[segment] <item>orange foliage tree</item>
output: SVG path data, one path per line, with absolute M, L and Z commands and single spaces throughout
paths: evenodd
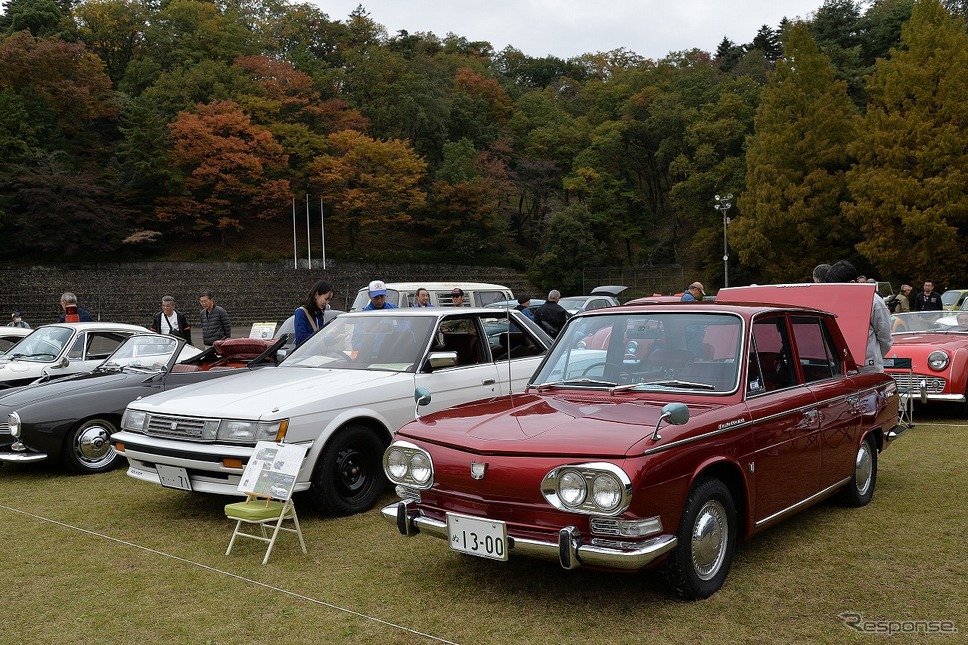
M 328 153 L 317 157 L 309 166 L 309 177 L 311 185 L 333 209 L 332 219 L 336 225 L 346 226 L 350 248 L 356 250 L 360 230 L 365 226 L 377 224 L 409 224 L 413 219 L 408 211 L 425 205 L 426 195 L 419 185 L 426 172 L 427 163 L 416 154 L 407 142 L 395 139 L 384 141 L 373 139 L 356 131 L 346 130 L 327 136 Z
M 184 186 L 188 195 L 166 198 L 159 201 L 158 216 L 162 221 L 172 222 L 177 231 L 210 234 L 213 227 L 222 233 L 223 242 L 228 230 L 241 230 L 245 222 L 255 217 L 270 218 L 285 213 L 291 199 L 289 181 L 279 177 L 287 165 L 287 156 L 268 130 L 252 124 L 251 120 L 234 101 L 229 100 L 196 106 L 195 112 L 181 112 L 169 128 L 173 141 L 172 159 L 184 176 Z

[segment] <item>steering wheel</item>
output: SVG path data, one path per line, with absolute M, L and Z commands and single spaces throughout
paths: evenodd
M 580 376 L 585 377 L 593 370 L 600 367 L 604 367 L 608 364 L 604 361 L 587 366 Z M 635 377 L 634 373 L 624 366 L 618 365 L 613 365 L 613 367 L 618 367 L 619 373 L 628 377 L 629 381 L 632 381 Z

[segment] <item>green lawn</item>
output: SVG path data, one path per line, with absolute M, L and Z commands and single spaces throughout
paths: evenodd
M 221 511 L 226 498 L 185 494 L 130 480 L 121 470 L 99 476 L 70 476 L 53 467 L 4 465 L 0 470 L 0 584 L 4 607 L 1 643 L 323 643 L 406 643 L 441 640 L 463 643 L 559 642 L 695 643 L 768 642 L 869 642 L 876 637 L 852 631 L 837 614 L 852 612 L 870 620 L 952 620 L 960 634 L 933 638 L 951 643 L 968 633 L 966 530 L 968 524 L 968 482 L 963 455 L 968 429 L 964 421 L 931 418 L 909 431 L 881 455 L 876 494 L 870 506 L 852 511 L 827 501 L 740 546 L 725 588 L 705 602 L 685 603 L 670 597 L 658 572 L 625 575 L 579 570 L 568 572 L 553 564 L 518 558 L 503 564 L 455 555 L 442 540 L 402 537 L 375 512 L 337 520 L 302 512 L 308 555 L 300 554 L 294 535 L 283 534 L 267 566 L 260 565 L 263 544 L 243 540 L 228 557 L 223 555 L 233 527 Z

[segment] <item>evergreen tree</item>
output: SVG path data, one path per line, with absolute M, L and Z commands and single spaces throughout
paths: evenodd
M 815 263 L 845 258 L 858 235 L 839 215 L 840 203 L 847 198 L 844 174 L 849 165 L 847 146 L 855 137 L 857 120 L 856 112 L 848 97 L 845 83 L 835 80 L 835 72 L 828 58 L 821 54 L 806 25 L 800 22 L 790 30 L 784 58 L 779 61 L 767 87 L 763 91 L 754 122 L 755 134 L 748 139 L 746 189 L 737 202 L 737 216 L 729 239 L 742 262 L 760 269 L 766 279 L 780 281 L 802 280 L 808 278 Z
M 853 148 L 858 163 L 847 175 L 854 200 L 843 209 L 853 225 L 863 233 L 865 239 L 856 247 L 884 274 L 903 278 L 944 280 L 962 279 L 968 266 L 968 255 L 964 254 L 963 239 L 968 233 L 968 103 L 968 40 L 962 20 L 953 18 L 938 0 L 917 0 L 910 21 L 902 29 L 902 47 L 880 62 L 870 84 L 871 101 L 860 135 Z

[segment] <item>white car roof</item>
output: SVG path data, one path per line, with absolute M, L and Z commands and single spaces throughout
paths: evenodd
M 387 288 L 402 291 L 414 290 L 418 288 L 425 288 L 431 291 L 450 291 L 455 288 L 477 291 L 482 290 L 510 290 L 505 286 L 496 284 L 458 281 L 452 281 L 448 282 L 386 282 Z M 369 286 L 364 286 L 358 291 L 366 291 Z
M 142 326 L 123 323 L 105 322 L 62 322 L 45 325 L 41 327 L 51 327 L 55 326 L 62 327 L 67 327 L 79 331 L 91 330 L 110 331 L 114 330 L 118 331 L 139 332 L 145 332 L 150 330 Z

